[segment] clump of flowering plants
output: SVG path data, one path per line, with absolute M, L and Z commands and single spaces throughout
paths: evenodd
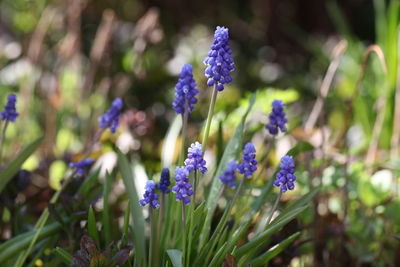
M 68 246 L 58 246 L 53 252 L 55 260 L 73 266 L 185 266 L 220 266 L 225 263 L 241 266 L 263 266 L 299 237 L 300 233 L 297 229 L 271 245 L 272 236 L 279 234 L 281 229 L 305 210 L 316 191 L 312 191 L 297 201 L 280 209 L 278 204 L 286 192 L 296 188 L 295 161 L 297 155 L 311 148 L 309 144 L 301 143 L 293 148 L 283 157 L 276 173 L 264 171 L 267 164 L 270 170 L 273 166 L 264 160 L 271 152 L 275 141 L 288 132 L 285 106 L 281 100 L 272 101 L 269 123 L 259 128 L 268 135 L 267 146 L 255 140 L 247 130 L 246 120 L 256 100 L 256 93 L 251 97 L 246 111 L 242 114 L 241 119 L 227 144 L 220 148 L 223 152 L 221 157 L 216 159 L 208 158 L 207 153 L 213 153 L 215 146 L 208 142 L 217 98 L 233 80 L 231 72 L 236 68 L 229 42 L 229 30 L 224 27 L 217 27 L 210 50 L 204 60 L 207 82 L 200 87 L 213 86 L 208 115 L 201 136 L 189 136 L 187 130 L 192 112 L 196 109 L 199 90 L 193 75 L 193 67 L 187 64 L 183 66 L 175 88 L 175 98 L 172 105 L 178 117 L 182 117 L 181 144 L 179 156 L 175 163 L 162 167 L 161 172 L 144 182 L 143 191 L 138 186 L 136 173 L 131 166 L 138 163 L 115 147 L 117 158 L 117 167 L 105 175 L 101 192 L 97 192 L 83 213 L 73 213 L 74 207 L 58 205 L 72 199 L 78 201 L 77 195 L 86 192 L 86 196 L 91 195 L 91 187 L 99 176 L 99 171 L 89 172 L 96 161 L 91 154 L 95 146 L 101 145 L 100 139 L 105 134 L 117 134 L 124 103 L 121 98 L 116 98 L 104 115 L 100 116 L 98 130 L 78 161 L 70 162 L 69 171 L 32 230 L 0 245 L 0 262 L 13 263 L 17 266 L 23 266 L 29 261 L 33 261 L 32 252 L 37 250 L 38 244 L 47 240 L 50 235 L 60 235 L 64 231 L 72 238 L 68 225 L 83 224 L 85 234 L 80 236 L 80 249 L 75 245 L 79 242 L 70 242 Z M 110 215 L 109 204 L 112 181 L 118 177 L 122 178 L 128 198 L 120 224 Z M 21 152 L 14 163 L 9 163 L 1 173 L 0 190 L 16 175 L 23 161 L 29 157 L 41 142 L 40 138 Z M 15 107 L 16 95 L 10 95 L 2 115 L 3 125 L 2 143 L 9 122 L 15 122 L 18 115 Z M 253 194 L 253 186 L 259 179 L 268 181 L 258 194 Z M 96 213 L 96 205 L 102 198 L 102 211 Z M 66 194 L 74 187 L 77 192 L 71 195 Z M 274 192 L 274 186 L 280 189 Z

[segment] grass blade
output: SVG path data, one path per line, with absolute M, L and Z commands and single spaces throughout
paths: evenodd
M 3 263 L 21 253 L 29 246 L 32 240 L 35 236 L 38 230 L 33 230 L 26 233 L 17 236 L 5 242 L 0 245 L 0 262 Z M 42 228 L 37 238 L 37 241 L 43 240 L 45 238 L 51 236 L 55 234 L 61 230 L 61 224 L 57 223 L 54 223 Z
M 105 180 L 103 186 L 103 202 L 102 221 L 102 225 L 104 233 L 104 237 L 106 246 L 108 246 L 111 242 L 111 236 L 110 217 L 109 196 L 109 195 L 111 188 L 112 179 L 111 175 L 107 172 L 105 178 Z
M 41 136 L 34 141 L 30 144 L 18 154 L 18 155 L 4 170 L 0 172 L 0 194 L 8 182 L 12 179 L 14 175 L 18 172 L 22 165 L 30 155 L 34 153 L 35 151 L 39 146 L 43 140 L 43 136 Z
M 301 232 L 297 232 L 270 249 L 266 252 L 253 260 L 249 264 L 254 267 L 262 266 L 266 266 L 270 260 L 276 256 L 280 253 L 296 239 L 299 237 L 300 233 Z
M 251 96 L 248 108 L 243 116 L 241 121 L 234 134 L 227 145 L 222 158 L 216 172 L 214 178 L 209 195 L 207 201 L 208 214 L 206 219 L 205 226 L 201 235 L 202 240 L 201 241 L 201 248 L 206 241 L 208 237 L 210 229 L 211 220 L 217 205 L 218 200 L 222 185 L 218 178 L 217 180 L 215 177 L 219 177 L 225 169 L 228 162 L 236 159 L 241 151 L 243 134 L 246 118 L 253 106 L 256 98 L 256 93 Z
M 175 154 L 175 147 L 181 130 L 182 124 L 181 116 L 176 116 L 169 129 L 168 130 L 162 149 L 162 153 L 161 158 L 162 162 L 162 166 L 167 167 L 169 168 L 173 162 Z
M 94 215 L 93 207 L 91 206 L 89 207 L 88 218 L 88 234 L 94 241 L 98 247 L 100 247 L 100 243 L 99 236 L 97 229 L 95 214 Z
M 182 267 L 182 251 L 175 249 L 170 249 L 166 251 L 172 263 L 173 267 Z
M 239 248 L 234 252 L 234 256 L 238 258 L 244 255 L 245 254 L 249 251 L 256 248 L 264 242 L 267 241 L 270 236 L 275 233 L 286 224 L 306 209 L 309 206 L 305 206 L 303 207 L 294 209 L 290 213 L 283 217 L 278 221 L 275 221 L 275 223 L 270 223 L 272 224 L 268 225 L 266 230 L 244 245 Z
M 68 252 L 63 249 L 59 247 L 56 247 L 53 251 L 53 253 L 57 255 L 59 259 L 61 259 L 65 264 L 70 265 L 72 264 L 73 260 L 72 256 L 70 256 Z
M 135 257 L 138 266 L 147 266 L 146 252 L 145 247 L 146 247 L 145 236 L 145 230 L 144 226 L 145 224 L 142 211 L 142 207 L 139 205 L 139 201 L 133 175 L 132 169 L 126 156 L 118 149 L 117 151 L 118 157 L 118 164 L 122 177 L 125 187 L 127 191 L 130 203 L 132 223 L 133 223 L 133 238 L 136 252 Z

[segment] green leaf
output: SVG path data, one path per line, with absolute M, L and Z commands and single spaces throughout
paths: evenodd
M 166 251 L 172 263 L 173 267 L 182 267 L 182 251 L 177 249 L 170 249 Z
M 63 249 L 59 247 L 56 247 L 53 251 L 54 255 L 55 253 L 57 257 L 62 260 L 65 264 L 70 265 L 72 264 L 73 259 L 68 252 Z
M 30 244 L 32 240 L 35 236 L 38 230 L 33 230 L 26 233 L 17 236 L 5 242 L 0 245 L 0 262 L 3 263 L 9 259 L 23 252 L 23 250 L 27 248 Z M 60 223 L 54 223 L 49 225 L 42 228 L 37 238 L 37 241 L 43 240 L 45 238 L 51 236 L 55 234 L 62 229 Z
M 258 257 L 251 261 L 250 264 L 253 267 L 262 266 L 266 266 L 270 260 L 277 256 L 279 254 L 296 239 L 299 237 L 300 233 L 301 232 L 297 232 L 270 249 L 266 252 Z
M 244 237 L 248 228 L 251 224 L 251 219 L 248 219 L 235 231 L 230 239 L 226 242 L 224 244 L 217 252 L 214 256 L 209 266 L 221 266 L 225 256 L 226 255 L 233 250 L 233 249 L 236 245 L 238 241 Z
M 176 116 L 174 120 L 171 124 L 169 129 L 168 130 L 162 149 L 162 153 L 161 157 L 162 165 L 169 168 L 173 162 L 174 157 L 175 153 L 175 146 L 181 130 L 182 124 L 181 116 Z
M 92 188 L 96 183 L 97 182 L 100 171 L 100 168 L 98 168 L 94 173 L 87 178 L 86 178 L 82 184 L 79 188 L 77 192 L 77 194 L 80 194 L 84 196 L 88 195 L 88 194 Z
M 216 177 L 221 176 L 226 167 L 227 163 L 231 161 L 236 159 L 240 153 L 242 145 L 243 134 L 246 118 L 253 106 L 256 98 L 256 92 L 251 97 L 248 108 L 243 116 L 241 121 L 234 134 L 227 145 L 222 158 L 215 174 L 214 178 L 208 198 L 207 203 L 208 213 L 205 225 L 203 229 L 202 235 L 201 246 L 205 243 L 208 237 L 210 229 L 211 220 L 217 205 L 217 202 L 220 196 L 222 184 Z
M 258 235 L 253 239 L 244 245 L 239 248 L 234 252 L 234 256 L 238 258 L 242 256 L 251 250 L 256 248 L 268 240 L 270 236 L 278 231 L 286 224 L 302 212 L 308 207 L 306 206 L 303 207 L 294 209 L 279 220 L 275 220 L 274 222 L 267 226 L 267 229 Z
M 94 215 L 93 207 L 91 206 L 89 207 L 88 218 L 88 234 L 94 241 L 98 247 L 100 246 L 99 235 L 97 229 L 95 214 Z
M 121 248 L 129 243 L 129 236 L 128 238 L 129 232 L 130 212 L 130 202 L 128 198 L 126 209 L 125 207 L 124 217 L 123 232 L 121 240 Z
M 104 233 L 105 243 L 108 246 L 111 242 L 111 236 L 110 217 L 109 196 L 109 195 L 111 188 L 112 179 L 111 175 L 107 172 L 105 178 L 105 180 L 103 186 L 103 203 L 102 220 L 102 224 Z
M 35 141 L 28 145 L 25 149 L 21 151 L 18 155 L 4 170 L 0 172 L 0 194 L 6 185 L 20 169 L 23 163 L 28 159 L 30 155 L 34 153 L 35 151 L 39 146 L 43 140 L 43 136 L 39 137 Z
M 138 266 L 146 266 L 147 264 L 145 247 L 146 247 L 145 239 L 144 220 L 142 211 L 142 207 L 139 205 L 139 201 L 133 175 L 132 169 L 126 156 L 117 148 L 118 160 L 118 164 L 127 193 L 130 201 L 131 215 L 133 226 L 133 238 L 135 246 L 136 253 L 135 253 Z
M 25 251 L 23 251 L 20 253 L 14 266 L 17 267 L 22 267 L 25 262 L 25 261 L 30 254 L 36 243 L 46 223 L 49 216 L 49 212 L 47 208 L 46 208 L 41 215 L 35 226 L 36 231 L 28 247 Z

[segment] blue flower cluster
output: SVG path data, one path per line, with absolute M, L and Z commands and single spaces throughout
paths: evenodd
M 200 171 L 203 175 L 207 170 L 206 166 L 206 162 L 203 158 L 204 152 L 202 149 L 202 145 L 198 142 L 194 142 L 188 149 L 188 156 L 184 163 L 185 163 L 186 167 L 189 172 L 196 171 Z
M 163 193 L 166 194 L 167 194 L 171 191 L 169 187 L 171 185 L 170 178 L 170 172 L 168 168 L 164 168 L 162 171 L 161 175 L 160 182 L 158 185 L 159 190 Z
M 281 100 L 274 100 L 272 103 L 272 110 L 269 116 L 269 122 L 266 126 L 271 135 L 278 135 L 279 130 L 282 132 L 286 132 L 286 123 L 288 122 L 286 118 L 286 115 L 284 111 L 284 106 Z
M 94 162 L 93 159 L 89 158 L 82 160 L 78 162 L 72 162 L 69 164 L 70 168 L 75 169 L 76 173 L 78 176 L 82 176 L 83 175 L 86 168 L 90 166 Z
M 140 205 L 143 206 L 150 204 L 150 208 L 151 207 L 154 209 L 158 209 L 160 205 L 160 204 L 158 201 L 158 197 L 159 197 L 157 193 L 155 193 L 156 188 L 156 184 L 154 181 L 150 180 L 146 182 L 145 188 L 145 192 L 143 196 L 143 199 L 139 201 Z
M 280 187 L 280 191 L 282 192 L 286 192 L 288 190 L 293 190 L 295 186 L 294 183 L 296 179 L 296 175 L 294 174 L 295 170 L 295 168 L 294 170 L 295 164 L 292 156 L 285 155 L 281 160 L 281 162 L 279 166 L 280 167 L 280 171 L 278 172 L 276 176 L 276 180 L 274 182 L 274 186 Z
M 248 142 L 245 146 L 243 150 L 242 163 L 238 165 L 238 169 L 239 173 L 244 175 L 245 177 L 250 178 L 251 178 L 252 174 L 257 170 L 257 160 L 255 160 L 256 154 L 256 150 L 253 144 L 254 143 Z
M 190 203 L 190 196 L 192 196 L 193 195 L 192 184 L 190 184 L 189 179 L 189 172 L 186 167 L 177 167 L 175 171 L 175 175 L 176 185 L 172 188 L 172 192 L 176 194 L 176 201 L 182 201 L 182 203 L 186 205 Z
M 16 95 L 14 94 L 9 94 L 7 103 L 4 109 L 1 114 L 1 120 L 12 121 L 10 122 L 15 122 L 15 121 L 19 114 L 16 111 Z
M 195 81 L 193 77 L 193 73 L 192 66 L 186 63 L 182 68 L 179 79 L 175 87 L 176 88 L 175 95 L 175 99 L 173 102 L 173 107 L 177 114 L 183 114 L 185 111 L 186 106 L 187 106 L 189 114 L 194 110 L 194 104 L 198 102 L 196 97 L 200 91 L 197 90 L 197 86 Z
M 119 124 L 119 116 L 120 116 L 123 105 L 123 103 L 121 99 L 120 98 L 116 98 L 113 102 L 111 108 L 103 115 L 99 118 L 99 127 L 102 128 L 110 128 L 111 133 L 115 133 L 117 128 Z
M 236 171 L 238 165 L 237 164 L 235 161 L 232 161 L 228 163 L 226 169 L 222 175 L 219 178 L 222 183 L 226 185 L 227 183 L 231 188 L 235 187 Z
M 208 79 L 207 84 L 209 86 L 216 85 L 218 90 L 220 91 L 224 90 L 224 84 L 230 83 L 232 79 L 230 72 L 234 70 L 234 61 L 232 57 L 232 51 L 229 44 L 229 34 L 227 28 L 217 26 L 214 36 L 214 40 L 208 55 L 204 61 L 204 63 L 207 67 L 205 71 L 205 74 Z

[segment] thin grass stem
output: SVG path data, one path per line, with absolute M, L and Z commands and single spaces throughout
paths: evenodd
M 276 200 L 269 216 L 267 220 L 266 224 L 267 226 L 270 222 L 277 208 L 282 195 L 282 191 L 280 191 Z
M 206 124 L 203 138 L 202 143 L 204 151 L 206 150 L 207 146 L 208 139 L 213 115 L 214 113 L 214 109 L 217 97 L 218 92 L 217 85 L 214 85 L 213 91 L 209 108 Z

